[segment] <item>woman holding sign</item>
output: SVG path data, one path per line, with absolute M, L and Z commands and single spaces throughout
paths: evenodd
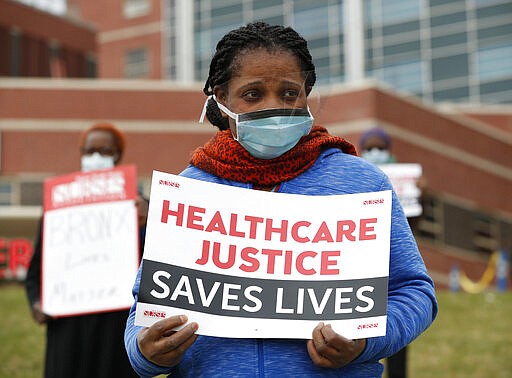
M 44 377 L 55 378 L 84 377 L 137 377 L 128 360 L 123 344 L 123 336 L 127 315 L 127 310 L 117 310 L 61 317 L 52 317 L 44 313 L 40 303 L 42 274 L 42 229 L 40 229 L 37 238 L 32 259 L 26 277 L 26 291 L 34 320 L 39 324 L 47 324 Z M 80 141 L 81 161 L 82 172 L 102 170 L 113 168 L 122 160 L 125 144 L 125 135 L 112 125 L 107 123 L 101 123 L 93 126 L 82 133 Z M 139 241 L 142 246 L 144 234 L 147 210 L 147 201 L 140 196 L 137 202 L 139 219 Z M 112 245 L 102 242 L 105 249 L 112 253 Z M 96 272 L 89 271 L 92 277 Z
M 311 196 L 375 192 L 392 189 L 387 177 L 372 165 L 357 157 L 354 147 L 342 138 L 329 135 L 325 128 L 313 125 L 313 119 L 308 106 L 308 98 L 316 79 L 315 68 L 305 40 L 292 29 L 258 22 L 241 27 L 226 34 L 218 44 L 204 89 L 207 98 L 203 114 L 220 131 L 205 146 L 196 150 L 189 167 L 181 174 L 189 178 L 245 188 Z M 383 367 L 378 361 L 394 353 L 413 340 L 430 325 L 438 312 L 433 284 L 427 273 L 416 244 L 399 203 L 393 193 L 390 260 L 386 336 L 354 340 L 337 333 L 330 324 L 320 323 L 310 331 L 311 339 L 251 339 L 198 336 L 202 324 L 188 323 L 186 316 L 177 313 L 146 328 L 134 325 L 136 306 L 132 306 L 125 333 L 125 343 L 132 365 L 141 376 L 164 374 L 193 377 L 200 376 L 216 377 L 237 376 L 374 377 L 382 375 Z M 134 296 L 138 298 L 140 283 L 140 271 L 134 287 Z M 159 312 L 149 312 L 148 316 L 160 316 Z

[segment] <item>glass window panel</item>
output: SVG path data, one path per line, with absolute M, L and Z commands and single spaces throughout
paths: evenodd
M 469 97 L 469 89 L 466 85 L 465 87 L 455 88 L 437 91 L 434 91 L 433 98 L 435 102 L 448 101 L 457 101 L 455 102 L 467 101 Z
M 497 3 L 501 3 L 505 1 L 510 1 L 508 0 L 473 0 L 473 1 L 477 6 L 493 4 Z
M 369 40 L 370 39 L 373 37 L 373 29 L 371 28 L 365 28 L 364 35 L 365 39 Z
M 211 14 L 212 19 L 219 17 L 226 16 L 224 15 L 238 14 L 241 19 L 241 15 L 243 10 L 243 4 L 235 4 L 233 5 L 221 7 L 213 7 Z
M 395 24 L 397 25 L 384 26 L 382 30 L 383 36 L 401 33 L 404 33 L 417 32 L 414 34 L 419 36 L 420 24 L 419 20 L 415 21 L 413 21 L 405 23 Z
M 226 34 L 230 31 L 239 27 L 242 24 L 237 23 L 233 23 L 233 24 L 218 26 L 214 28 L 211 29 L 211 37 L 210 37 L 212 42 L 211 45 L 211 51 L 214 51 L 215 47 L 217 43 Z M 218 22 L 214 24 L 218 25 Z
M 464 6 L 465 0 L 430 0 L 430 6 L 435 6 L 449 4 L 457 4 L 455 3 L 463 4 Z
M 317 67 L 316 72 L 317 79 L 316 82 L 317 85 L 325 84 L 329 83 L 330 79 L 330 74 L 329 67 L 321 66 L 322 67 Z
M 491 80 L 504 77 L 512 77 L 512 44 L 483 48 L 478 51 L 478 68 L 480 80 Z
M 262 9 L 274 6 L 282 6 L 282 0 L 253 0 L 253 9 L 256 10 Z
M 467 42 L 467 35 L 464 31 L 463 33 L 459 33 L 440 37 L 435 37 L 431 39 L 431 46 L 433 49 L 452 45 L 463 44 Z
M 328 35 L 329 31 L 328 14 L 328 6 L 318 6 L 315 2 L 315 7 L 308 9 L 296 11 L 294 13 L 294 27 L 305 39 L 320 35 Z
M 309 0 L 292 0 L 293 5 L 295 11 L 299 11 L 308 9 L 312 9 L 318 7 L 327 7 L 329 3 L 331 3 L 334 1 L 330 0 L 317 0 L 313 1 Z
M 403 43 L 394 45 L 386 46 L 384 47 L 383 52 L 384 56 L 390 55 L 410 52 L 413 51 L 419 51 L 420 49 L 420 41 L 413 41 L 411 42 Z
M 271 25 L 284 25 L 284 17 L 283 15 L 279 15 L 277 16 L 272 16 L 260 18 L 260 20 L 265 22 Z
M 462 22 L 466 21 L 466 12 L 458 12 L 456 13 L 442 15 L 434 17 L 432 17 L 430 23 L 431 23 L 431 27 L 442 26 L 453 24 L 458 22 Z
M 447 79 L 459 77 L 468 75 L 468 54 L 459 54 L 459 55 L 437 58 L 432 60 L 432 80 L 434 81 Z
M 125 55 L 125 77 L 132 78 L 147 77 L 149 73 L 149 65 L 148 50 L 145 48 L 140 48 L 127 51 Z
M 506 92 L 492 93 L 483 95 L 483 93 L 480 97 L 480 101 L 483 103 L 492 104 L 511 104 L 512 102 L 512 90 Z
M 484 83 L 480 85 L 480 93 L 483 94 L 487 94 L 499 92 L 512 91 L 512 77 L 511 79 L 498 81 L 489 83 Z
M 486 17 L 500 15 L 512 14 L 512 2 L 507 2 L 507 3 L 499 5 L 481 8 L 478 8 L 476 11 L 477 18 L 481 18 Z
M 498 37 L 504 37 L 502 36 L 509 34 L 512 38 L 512 23 L 508 24 L 507 24 L 489 28 L 483 29 L 478 30 L 477 35 L 479 40 L 480 39 Z
M 147 0 L 125 0 L 123 6 L 123 13 L 124 17 L 128 18 L 132 18 L 139 17 L 146 15 L 150 12 L 151 7 L 151 3 Z
M 41 205 L 43 200 L 43 184 L 39 182 L 22 182 L 20 185 L 20 205 L 25 206 L 34 206 Z
M 328 56 L 326 57 L 313 57 L 314 65 L 315 63 L 315 68 L 322 67 L 327 67 L 329 66 L 330 60 Z
M 414 61 L 401 62 L 396 64 L 383 67 L 381 76 L 379 75 L 383 80 L 397 89 L 411 91 L 422 91 L 423 77 L 422 62 L 418 60 Z
M 311 50 L 316 49 L 329 47 L 329 37 L 322 37 L 324 38 L 310 39 L 307 41 L 308 47 Z
M 210 40 L 210 33 L 207 31 L 201 31 L 203 32 L 196 33 L 195 36 L 195 49 L 197 56 L 202 57 L 206 55 L 211 55 L 214 46 L 213 45 Z
M 375 11 L 372 0 L 364 0 L 363 5 L 363 7 L 364 21 L 366 25 L 369 25 L 377 22 Z
M 387 0 L 382 2 L 382 22 L 385 23 L 398 22 L 402 22 L 408 20 L 419 18 L 420 12 L 420 0 Z

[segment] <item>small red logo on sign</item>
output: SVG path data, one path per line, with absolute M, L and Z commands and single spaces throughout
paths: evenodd
M 152 310 L 145 310 L 144 312 L 144 316 L 151 317 L 160 318 L 164 318 L 166 317 L 166 313 L 162 311 Z

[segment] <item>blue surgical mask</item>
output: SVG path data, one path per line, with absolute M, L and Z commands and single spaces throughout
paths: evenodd
M 313 123 L 313 118 L 308 108 L 286 108 L 268 109 L 252 112 L 238 114 L 234 113 L 216 100 L 215 95 L 213 97 L 219 108 L 236 122 L 236 139 L 252 156 L 262 159 L 272 159 L 280 156 L 290 150 L 297 144 L 301 137 L 309 134 Z M 204 110 L 200 121 L 202 122 L 205 113 Z
M 102 156 L 99 152 L 95 152 L 90 155 L 83 155 L 81 158 L 81 164 L 82 172 L 86 172 L 96 170 L 109 169 L 114 167 L 114 156 Z
M 377 148 L 371 148 L 370 150 L 366 150 L 362 153 L 361 157 L 370 162 L 373 164 L 377 165 L 389 163 L 391 160 L 391 155 L 389 151 L 384 149 L 384 150 Z

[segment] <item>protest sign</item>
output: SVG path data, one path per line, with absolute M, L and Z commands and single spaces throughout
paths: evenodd
M 139 261 L 137 211 L 135 206 L 136 192 L 136 167 L 129 165 L 107 170 L 74 173 L 46 180 L 44 184 L 44 205 L 42 259 L 42 287 L 41 300 L 43 311 L 51 316 L 63 316 L 124 309 L 129 308 L 133 302 L 131 292 Z
M 329 322 L 338 333 L 350 338 L 380 336 L 385 334 L 390 238 L 391 191 L 333 196 L 307 196 L 251 190 L 205 182 L 154 171 L 153 176 L 141 281 L 135 320 L 136 325 L 149 326 L 160 319 L 183 313 L 199 324 L 198 334 L 214 336 L 252 338 L 310 338 L 313 328 L 321 321 Z
M 398 163 L 388 164 L 379 165 L 379 167 L 389 178 L 403 208 L 404 212 L 407 217 L 413 217 L 421 215 L 422 209 L 419 199 L 421 192 L 417 185 L 418 180 L 422 174 L 422 168 L 420 164 Z

